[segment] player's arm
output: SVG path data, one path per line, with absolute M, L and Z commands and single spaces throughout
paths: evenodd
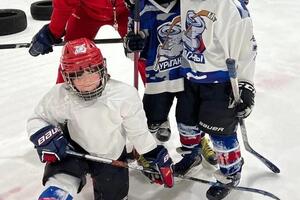
M 65 32 L 66 25 L 68 20 L 76 7 L 79 6 L 79 0 L 53 0 L 53 9 L 50 23 L 45 25 L 36 33 L 32 39 L 31 44 L 29 51 L 30 55 L 35 56 L 47 54 L 53 51 L 52 45 L 60 43 L 62 42 L 62 37 L 64 36 Z
M 257 47 L 255 39 L 253 32 L 253 27 L 249 12 L 245 6 L 246 5 L 242 3 L 231 7 L 233 10 L 231 12 L 236 14 L 231 17 L 227 17 L 228 21 L 224 20 L 223 27 L 221 24 L 220 28 L 223 29 L 223 35 L 220 35 L 220 41 L 224 48 L 225 52 L 225 59 L 230 58 L 234 59 L 236 61 L 237 73 L 241 98 L 241 102 L 236 108 L 237 116 L 244 118 L 250 115 L 251 112 L 254 105 L 255 90 L 253 80 L 255 68 L 255 59 L 257 52 Z
M 64 116 L 60 113 L 64 113 L 63 106 L 57 106 L 58 102 L 54 94 L 56 90 L 52 90 L 46 94 L 36 107 L 33 113 L 27 122 L 27 130 L 30 140 L 33 144 L 38 153 L 41 162 L 54 162 L 58 161 L 62 159 L 66 156 L 65 152 L 68 144 L 68 142 L 58 124 L 64 122 Z

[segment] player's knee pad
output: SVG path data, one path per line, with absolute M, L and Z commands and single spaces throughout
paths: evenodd
M 83 187 L 86 183 L 86 175 L 88 167 L 87 163 L 79 159 L 74 158 L 70 157 L 66 157 L 63 161 L 50 164 L 46 164 L 44 172 L 43 180 L 43 184 L 44 186 L 49 179 L 57 174 L 67 174 L 71 176 L 73 176 L 80 179 L 80 185 L 78 189 L 79 193 Z
M 58 187 L 54 186 L 50 186 L 46 188 L 47 189 L 43 191 L 39 197 L 39 199 L 37 200 L 49 200 L 47 199 L 56 200 L 73 200 L 73 197 L 66 191 Z
M 199 129 L 198 126 L 190 126 L 182 123 L 178 123 L 178 129 L 180 136 L 180 141 L 183 147 L 189 148 L 193 148 L 200 144 L 201 137 L 202 133 Z
M 221 172 L 225 175 L 231 175 L 241 171 L 243 163 L 243 160 L 241 156 L 240 147 L 237 137 L 236 133 L 229 135 L 211 135 L 211 139 L 214 147 L 214 149 L 217 155 L 218 162 L 220 169 Z

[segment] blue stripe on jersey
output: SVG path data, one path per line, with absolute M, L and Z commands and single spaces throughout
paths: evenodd
M 228 72 L 229 71 L 223 71 L 205 72 L 193 72 L 191 68 L 180 68 L 180 74 L 185 77 L 189 80 L 196 83 L 217 83 L 228 82 L 230 79 Z
M 250 17 L 250 14 L 243 0 L 237 0 L 235 4 L 237 8 L 242 19 L 248 17 Z

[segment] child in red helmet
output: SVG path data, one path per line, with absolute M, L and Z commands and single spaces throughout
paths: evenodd
M 53 10 L 50 23 L 43 26 L 32 39 L 32 44 L 29 50 L 30 55 L 35 56 L 47 54 L 53 51 L 52 46 L 55 44 L 62 42 L 62 37 L 66 41 L 68 41 L 84 37 L 91 40 L 94 39 L 99 29 L 105 25 L 111 25 L 117 30 L 121 37 L 124 37 L 127 32 L 128 10 L 125 4 L 124 0 L 53 0 Z M 60 67 L 57 79 L 57 83 L 63 82 L 63 78 L 61 73 L 61 69 Z
M 28 119 L 27 128 L 30 139 L 33 143 L 42 162 L 46 162 L 43 180 L 44 190 L 38 200 L 52 199 L 57 200 L 72 200 L 75 194 L 81 190 L 86 181 L 86 174 L 89 173 L 93 179 L 94 199 L 116 200 L 127 199 L 129 184 L 128 169 L 72 157 L 66 154 L 66 150 L 70 148 L 75 151 L 115 160 L 126 161 L 125 143 L 128 138 L 139 154 L 143 155 L 149 165 L 149 169 L 156 173 L 147 175 L 154 182 L 163 184 L 167 187 L 173 187 L 172 161 L 166 148 L 157 144 L 148 130 L 145 114 L 137 90 L 133 87 L 110 78 L 107 73 L 105 60 L 100 51 L 91 40 L 82 38 L 66 43 L 60 62 L 65 83 L 57 84 L 46 94 L 36 107 L 32 116 Z M 68 131 L 62 131 L 60 124 L 66 124 Z

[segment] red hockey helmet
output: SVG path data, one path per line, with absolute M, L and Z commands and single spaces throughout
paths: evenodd
M 100 51 L 101 50 L 96 47 L 95 43 L 85 38 L 82 38 L 67 42 L 64 47 L 62 52 L 61 63 L 62 70 L 65 72 L 73 72 L 81 70 L 83 70 L 88 67 L 92 65 L 100 65 L 104 63 L 104 59 Z
M 76 94 L 86 100 L 92 99 L 101 95 L 104 89 L 109 76 L 107 73 L 105 60 L 102 55 L 100 49 L 96 47 L 95 43 L 85 38 L 80 38 L 66 43 L 62 51 L 62 54 L 60 62 L 62 70 L 62 74 L 66 83 L 70 84 L 69 85 Z M 97 88 L 92 91 L 86 92 L 79 91 L 74 85 L 73 80 L 80 77 L 85 71 L 92 73 L 99 73 L 101 80 L 100 84 Z

